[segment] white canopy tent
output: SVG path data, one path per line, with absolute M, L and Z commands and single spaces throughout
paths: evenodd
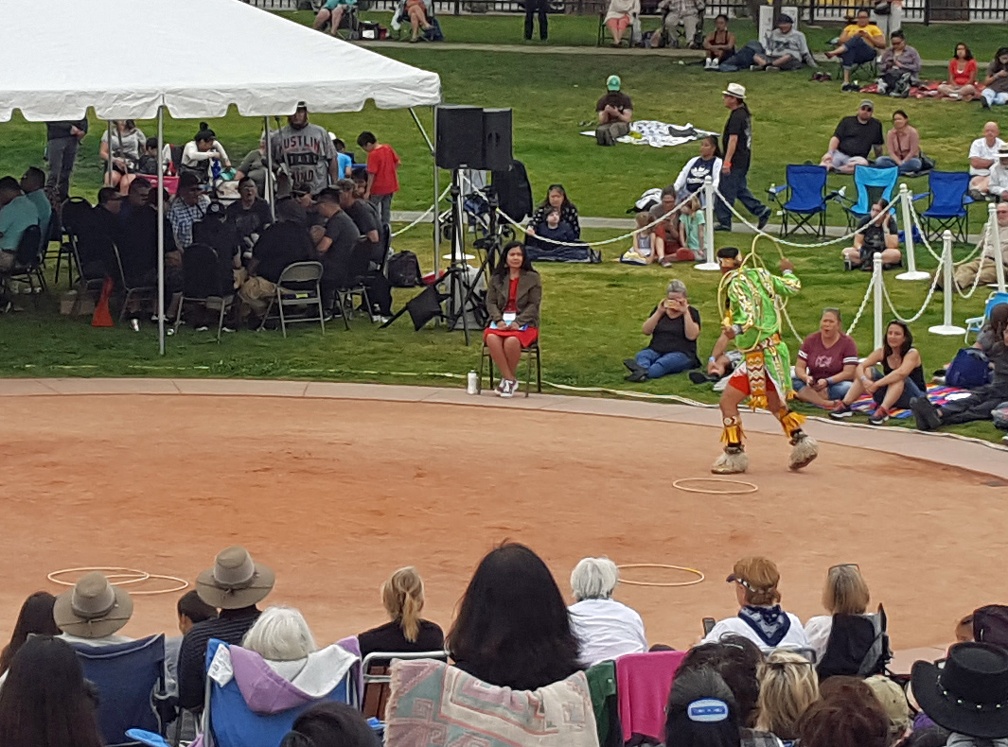
M 101 119 L 158 119 L 159 141 L 163 141 L 163 114 L 166 109 L 175 118 L 211 118 L 224 116 L 231 104 L 245 117 L 292 114 L 300 100 L 314 113 L 358 112 L 370 98 L 381 109 L 435 106 L 441 101 L 439 76 L 306 28 L 237 0 L 12 0 L 3 0 L 0 47 L 16 65 L 8 65 L 0 79 L 0 121 L 9 121 L 15 109 L 31 122 L 82 119 L 90 106 Z M 121 35 L 109 30 L 130 28 L 125 47 Z M 123 58 L 125 48 L 134 48 L 138 54 Z M 164 351 L 163 312 L 159 343 Z M 241 41 L 229 52 L 227 40 Z M 127 18 L 132 22 L 122 27 L 117 23 Z

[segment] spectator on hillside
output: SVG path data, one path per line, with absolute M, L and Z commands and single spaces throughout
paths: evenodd
M 756 53 L 753 58 L 753 69 L 798 70 L 806 61 L 814 64 L 804 33 L 794 30 L 792 17 L 786 14 L 782 14 L 777 17 L 776 26 L 767 36 L 763 42 L 764 51 Z
M 997 243 L 994 238 L 994 228 L 989 220 L 984 228 L 982 253 L 980 257 L 961 264 L 954 268 L 954 281 L 957 287 L 964 290 L 979 284 L 995 283 L 997 279 L 996 261 L 1001 261 L 1008 274 L 1008 202 L 1000 202 L 996 208 Z M 942 289 L 944 280 L 939 267 L 937 284 L 937 288 Z
M 314 246 L 324 269 L 321 281 L 322 307 L 327 314 L 332 314 L 337 307 L 335 297 L 337 288 L 346 288 L 351 278 L 350 270 L 351 256 L 360 239 L 360 233 L 352 219 L 340 206 L 340 194 L 338 190 L 327 187 L 317 196 L 317 210 L 320 216 L 325 219 L 325 230 Z
M 258 147 L 247 154 L 239 165 L 235 174 L 235 178 L 239 183 L 245 178 L 251 178 L 255 184 L 259 195 L 266 195 L 266 181 L 268 173 L 266 154 L 265 132 L 260 138 Z
M 850 82 L 851 70 L 856 66 L 874 60 L 881 50 L 886 48 L 886 37 L 878 26 L 871 22 L 869 8 L 860 8 L 857 12 L 854 23 L 848 24 L 843 30 L 839 38 L 839 46 L 825 53 L 827 58 L 839 57 L 842 65 L 843 79 L 842 91 L 858 90 L 859 86 Z
M 797 721 L 807 708 L 819 698 L 818 678 L 813 663 L 803 655 L 776 649 L 769 654 L 758 670 L 760 684 L 756 729 L 774 734 L 782 740 L 792 741 L 797 738 Z
M 258 237 L 273 220 L 269 203 L 260 197 L 255 181 L 250 176 L 245 176 L 238 181 L 239 199 L 227 206 L 225 213 L 227 220 L 233 225 L 239 239 L 243 244 L 243 249 L 250 252 Z
M 664 266 L 671 263 L 679 247 L 678 241 L 679 233 L 676 192 L 674 185 L 662 189 L 660 202 L 643 215 L 647 218 L 643 225 L 652 225 L 651 231 L 654 235 L 651 247 L 658 261 Z
M 718 70 L 719 64 L 735 54 L 736 40 L 735 34 L 728 29 L 729 18 L 726 14 L 721 13 L 715 17 L 715 29 L 704 39 L 703 47 L 706 52 L 705 63 L 705 69 L 711 69 Z
M 46 123 L 47 135 L 46 152 L 49 165 L 49 173 L 46 183 L 46 192 L 56 195 L 60 203 L 68 197 L 70 181 L 75 164 L 79 144 L 88 133 L 88 121 L 86 117 L 80 120 L 50 122 Z
M 195 223 L 202 221 L 207 214 L 210 206 L 210 199 L 203 191 L 198 177 L 193 172 L 183 172 L 179 179 L 178 190 L 167 211 L 167 219 L 171 226 L 176 248 L 183 251 L 193 242 L 193 227 Z
M 658 46 L 679 47 L 678 30 L 679 24 L 683 25 L 685 46 L 690 49 L 697 48 L 695 42 L 697 29 L 705 6 L 702 0 L 660 0 L 656 7 L 658 13 L 663 14 L 661 27 L 652 35 L 652 46 Z
M 680 247 L 671 258 L 674 261 L 702 261 L 705 256 L 705 234 L 706 216 L 702 210 L 699 196 L 692 196 L 680 204 L 679 221 L 679 234 L 678 241 Z
M 810 646 L 816 653 L 816 661 L 821 662 L 825 656 L 835 615 L 865 615 L 870 599 L 870 592 L 857 564 L 842 564 L 829 567 L 821 599 L 822 606 L 829 614 L 810 617 L 805 626 L 805 630 Z
M 908 407 L 912 398 L 925 396 L 926 387 L 920 353 L 913 346 L 913 336 L 908 326 L 901 321 L 893 320 L 888 324 L 883 345 L 857 364 L 856 376 L 848 393 L 829 415 L 834 419 L 842 419 L 850 416 L 852 412 L 850 405 L 866 393 L 871 395 L 876 405 L 875 413 L 867 421 L 872 425 L 882 425 L 890 419 L 892 409 Z M 882 372 L 876 367 L 881 364 Z
M 489 323 L 484 332 L 484 342 L 494 363 L 501 373 L 501 380 L 496 393 L 503 398 L 512 398 L 518 389 L 517 368 L 522 352 L 538 340 L 542 286 L 539 274 L 532 266 L 528 253 L 520 242 L 512 241 L 504 246 L 498 264 L 491 275 L 486 297 L 486 307 Z
M 399 183 L 397 173 L 400 163 L 400 158 L 390 144 L 378 142 L 374 134 L 365 130 L 357 137 L 357 143 L 367 154 L 367 189 L 364 197 L 372 202 L 379 210 L 382 224 L 391 224 L 391 204 L 393 197 L 399 190 Z
M 1000 200 L 1005 200 L 1008 192 L 1008 143 L 998 149 L 998 159 L 991 167 L 989 171 L 988 182 L 988 193 L 992 196 Z
M 652 311 L 642 326 L 642 333 L 652 337 L 649 346 L 631 358 L 625 359 L 623 363 L 630 372 L 626 379 L 632 382 L 640 382 L 700 367 L 700 362 L 697 356 L 696 343 L 701 327 L 699 310 L 689 304 L 685 283 L 679 280 L 672 280 L 668 285 L 665 296 Z
M 616 75 L 609 75 L 606 82 L 607 93 L 598 99 L 596 103 L 597 126 L 595 132 L 597 144 L 605 146 L 615 145 L 616 141 L 630 132 L 630 125 L 633 115 L 633 106 L 631 98 L 621 90 L 621 78 Z M 613 0 L 614 3 L 621 0 Z
M 32 636 L 12 659 L 6 682 L 0 693 L 0 743 L 6 747 L 101 747 L 104 743 L 98 727 L 96 715 L 97 698 L 92 687 L 85 681 L 81 664 L 74 649 L 64 641 L 44 635 Z
M 985 80 L 983 82 L 984 87 L 981 92 L 982 104 L 986 110 L 995 105 L 1003 105 L 1008 103 L 1008 47 L 1000 47 L 987 67 Z
M 157 138 L 147 138 L 143 152 L 138 161 L 137 172 L 141 174 L 157 176 L 159 167 L 159 160 L 162 160 L 162 166 L 167 174 L 170 161 L 170 149 L 166 159 L 159 149 L 159 143 Z
M 860 103 L 857 114 L 844 117 L 839 122 L 829 142 L 827 151 L 821 160 L 820 165 L 832 171 L 851 175 L 857 165 L 868 166 L 868 156 L 873 150 L 876 157 L 881 155 L 884 142 L 881 123 L 874 116 L 874 103 L 864 98 Z
M 406 0 L 405 5 L 405 10 L 410 22 L 411 32 L 410 42 L 413 43 L 420 41 L 420 36 L 421 28 L 425 34 L 432 29 L 427 16 L 427 7 L 424 0 Z M 545 40 L 547 31 L 546 22 L 542 20 L 541 25 L 542 39 Z M 545 20 L 545 8 L 541 17 Z
M 702 643 L 718 642 L 724 634 L 735 634 L 749 638 L 761 648 L 794 647 L 808 647 L 808 641 L 800 620 L 795 615 L 785 612 L 779 604 L 781 596 L 777 586 L 781 577 L 774 562 L 766 558 L 756 556 L 743 558 L 736 563 L 726 581 L 735 585 L 736 595 L 740 608 L 738 615 L 718 621 L 711 631 L 703 638 Z
M 528 547 L 515 543 L 506 543 L 487 554 L 476 569 L 459 604 L 457 615 L 448 636 L 448 648 L 457 667 L 489 684 L 519 690 L 533 690 L 565 679 L 579 670 L 579 643 L 571 628 L 568 612 L 559 589 L 546 564 Z
M 185 144 L 182 154 L 180 174 L 191 173 L 197 176 L 200 183 L 204 183 L 220 175 L 221 171 L 230 168 L 230 162 L 227 154 L 223 147 L 217 139 L 215 133 L 206 122 L 201 122 L 200 127 L 193 139 Z
M 716 202 L 714 208 L 717 220 L 714 230 L 731 231 L 733 210 L 737 199 L 757 221 L 757 228 L 762 231 L 772 214 L 771 209 L 758 201 L 748 188 L 747 177 L 752 159 L 752 122 L 751 113 L 745 101 L 746 88 L 738 83 L 730 83 L 722 93 L 724 106 L 730 113 L 721 136 L 724 149 L 720 187 L 721 199 Z
M 579 215 L 576 206 L 570 201 L 562 184 L 557 183 L 549 185 L 546 198 L 536 209 L 526 228 L 526 243 L 547 250 L 556 248 L 547 242 L 537 242 L 535 237 L 547 223 L 548 216 L 551 212 L 559 211 L 559 222 L 570 228 L 570 233 L 574 236 L 573 241 L 577 241 L 580 237 Z
M 714 190 L 718 191 L 723 162 L 717 135 L 706 135 L 699 141 L 699 155 L 687 161 L 672 185 L 677 201 L 681 202 L 691 195 L 697 195 L 701 201 L 701 205 L 705 205 L 705 196 L 702 190 L 705 180 L 709 176 L 712 180 Z
M 979 200 L 983 200 L 989 189 L 989 180 L 990 168 L 998 161 L 1000 148 L 1006 144 L 999 136 L 1000 132 L 997 122 L 989 121 L 983 126 L 983 136 L 973 141 L 969 150 L 969 171 L 971 175 L 970 188 L 970 195 Z
M 858 360 L 857 347 L 853 339 L 843 332 L 840 309 L 826 307 L 822 313 L 818 331 L 807 336 L 800 346 L 795 364 L 795 374 L 792 380 L 794 390 L 799 400 L 824 408 L 831 408 L 845 396 L 851 385 Z
M 850 688 L 840 689 L 830 695 L 812 704 L 798 720 L 799 743 L 811 747 L 826 745 L 833 747 L 889 747 L 889 719 L 884 709 L 864 683 L 854 682 L 863 689 L 868 690 L 867 694 Z
M 32 635 L 45 635 L 52 636 L 59 635 L 60 631 L 53 618 L 53 608 L 56 598 L 51 594 L 44 591 L 38 591 L 28 596 L 22 605 L 12 632 L 10 640 L 0 653 L 0 675 L 6 673 L 14 656 Z
M 102 134 L 99 147 L 99 156 L 106 165 L 111 161 L 111 169 L 105 168 L 104 181 L 105 186 L 118 187 L 121 194 L 126 195 L 130 183 L 135 179 L 139 161 L 145 150 L 147 138 L 131 118 L 124 120 L 112 120 L 112 144 L 109 148 L 109 132 L 107 128 Z
M 919 132 L 914 127 L 910 125 L 908 116 L 904 110 L 895 110 L 892 116 L 893 127 L 886 135 L 887 155 L 876 158 L 875 166 L 879 168 L 887 168 L 896 167 L 901 175 L 910 174 L 920 171 L 923 167 L 921 156 Z
M 271 139 L 274 167 L 280 170 L 283 180 L 278 177 L 278 193 L 280 193 L 281 181 L 286 182 L 290 192 L 298 191 L 315 195 L 340 178 L 337 158 L 330 135 L 326 129 L 309 122 L 309 114 L 305 102 L 299 101 L 295 113 L 288 117 L 287 122 Z
M 604 20 L 605 26 L 609 29 L 612 39 L 611 46 L 616 47 L 621 46 L 623 36 L 640 15 L 640 0 L 610 0 Z
M 324 702 L 315 705 L 302 712 L 293 723 L 291 730 L 284 738 L 279 747 L 380 747 L 380 741 L 359 711 L 353 707 L 339 702 Z
M 615 563 L 606 557 L 594 558 L 589 557 L 579 561 L 572 572 L 570 581 L 575 603 L 569 607 L 571 627 L 579 643 L 580 661 L 585 668 L 627 653 L 641 653 L 648 650 L 643 620 L 635 610 L 611 597 L 619 580 L 619 571 Z
M 353 181 L 348 179 L 340 179 L 335 185 L 340 197 L 340 206 L 352 219 L 362 237 L 366 238 L 370 249 L 371 259 L 376 265 L 380 265 L 385 258 L 382 254 L 381 235 L 382 228 L 371 206 L 356 196 L 355 185 Z
M 188 709 L 200 709 L 204 699 L 205 655 L 209 639 L 215 638 L 230 644 L 240 644 L 245 634 L 252 626 L 261 613 L 255 604 L 267 596 L 273 588 L 275 577 L 274 572 L 264 565 L 255 562 L 245 548 L 236 546 L 223 549 L 216 557 L 213 567 L 199 574 L 196 583 L 196 589 L 201 599 L 210 606 L 220 609 L 219 617 L 197 623 L 185 634 L 180 648 L 178 669 L 179 687 L 179 706 Z
M 881 252 L 884 270 L 900 265 L 902 257 L 899 247 L 899 239 L 896 221 L 891 211 L 886 209 L 886 202 L 881 200 L 871 205 L 869 214 L 860 220 L 857 227 L 861 231 L 855 235 L 852 247 L 842 250 L 842 257 L 850 270 L 859 267 L 865 271 L 872 271 L 874 254 Z
M 741 743 L 738 707 L 730 689 L 721 676 L 713 668 L 705 667 L 677 674 L 672 684 L 666 709 L 665 738 L 665 747 L 738 747 Z
M 885 94 L 895 97 L 906 98 L 909 94 L 910 88 L 919 83 L 919 76 L 922 65 L 921 58 L 916 49 L 906 43 L 905 35 L 901 29 L 892 33 L 890 37 L 891 46 L 881 55 L 879 66 L 880 76 L 877 83 L 878 93 Z
M 356 5 L 356 0 L 324 0 L 322 6 L 319 10 L 313 22 L 313 27 L 317 30 L 322 30 L 329 24 L 329 33 L 334 37 L 338 35 L 338 30 L 342 21 L 345 10 L 352 5 Z
M 977 77 L 977 63 L 970 48 L 967 44 L 961 42 L 956 45 L 953 57 L 948 64 L 948 74 L 946 82 L 939 85 L 937 90 L 941 96 L 954 100 L 970 101 L 977 97 L 976 81 Z
M 71 643 L 81 643 L 93 646 L 107 646 L 130 641 L 130 638 L 116 633 L 129 622 L 133 609 L 133 600 L 124 588 L 112 585 L 104 574 L 96 571 L 83 575 L 73 588 L 58 596 L 54 602 L 53 615 L 56 624 L 62 632 L 58 638 Z
M 440 626 L 421 617 L 425 600 L 423 582 L 415 567 L 409 566 L 396 570 L 383 584 L 381 590 L 382 603 L 390 622 L 363 632 L 357 636 L 362 658 L 373 652 L 423 652 L 440 651 L 444 649 L 444 635 Z
M 24 195 L 18 182 L 11 176 L 0 177 L 0 271 L 6 271 L 14 266 L 16 252 L 24 232 L 30 225 L 39 225 L 39 213 L 32 200 Z
M 53 210 L 50 202 L 45 192 L 45 172 L 36 167 L 29 167 L 21 178 L 20 187 L 24 194 L 35 206 L 38 213 L 38 223 L 43 233 L 43 238 L 47 239 L 47 232 L 50 227 Z

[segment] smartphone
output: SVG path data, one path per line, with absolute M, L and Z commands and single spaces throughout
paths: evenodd
M 711 617 L 706 617 L 702 619 L 703 631 L 705 636 L 710 634 L 714 627 L 716 623 L 715 619 Z

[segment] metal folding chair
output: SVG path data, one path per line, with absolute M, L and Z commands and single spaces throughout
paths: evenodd
M 434 659 L 447 662 L 448 654 L 444 650 L 423 652 L 372 652 L 364 657 L 361 667 L 362 676 L 361 711 L 365 718 L 373 717 L 382 720 L 390 691 L 390 680 L 389 668 L 392 660 Z
M 284 337 L 287 337 L 287 323 L 319 321 L 323 335 L 325 331 L 325 321 L 321 298 L 320 281 L 323 271 L 322 263 L 316 261 L 295 262 L 283 270 L 276 285 L 276 295 L 270 302 L 260 326 L 262 330 L 275 304 Z M 317 314 L 307 315 L 288 320 L 285 312 L 289 309 L 300 309 L 304 311 L 317 310 Z
M 536 372 L 536 393 L 542 393 L 541 360 L 541 351 L 538 339 L 529 346 L 522 348 L 521 354 L 526 360 L 525 398 L 529 397 L 532 378 L 532 363 L 534 357 Z M 479 386 L 482 387 L 484 362 L 488 363 L 488 377 L 490 390 L 494 388 L 494 363 L 489 354 L 489 349 L 484 342 L 482 347 L 479 372 Z

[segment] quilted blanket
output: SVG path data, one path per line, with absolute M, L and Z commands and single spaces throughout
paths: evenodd
M 952 400 L 971 395 L 970 390 L 950 386 L 932 383 L 927 386 L 927 398 L 936 406 L 941 406 Z M 850 406 L 853 411 L 869 414 L 875 410 L 875 404 L 871 396 L 866 394 L 861 397 Z M 894 409 L 890 414 L 892 418 L 901 419 L 912 417 L 912 411 L 905 409 Z

